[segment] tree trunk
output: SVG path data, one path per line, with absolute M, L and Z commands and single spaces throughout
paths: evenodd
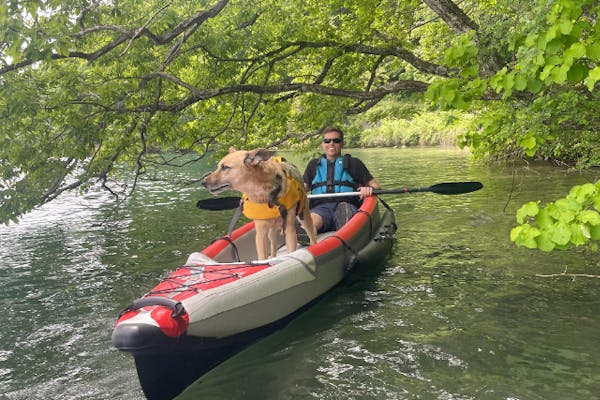
M 473 21 L 454 3 L 449 0 L 422 0 L 430 8 L 455 32 L 459 34 L 467 33 L 472 30 L 478 31 L 478 25 Z
M 480 49 L 478 61 L 482 75 L 486 76 L 490 76 L 494 74 L 502 68 L 503 63 L 496 50 L 482 39 L 478 33 L 479 27 L 470 17 L 451 0 L 422 0 L 425 4 L 435 12 L 451 29 L 454 33 L 461 34 L 467 33 L 473 30 L 475 34 L 474 38 L 475 42 Z

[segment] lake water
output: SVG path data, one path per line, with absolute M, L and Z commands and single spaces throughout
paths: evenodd
M 473 163 L 467 153 L 453 148 L 397 149 L 352 150 L 352 154 L 363 159 L 384 188 L 419 187 L 444 182 L 475 180 L 485 184 L 482 190 L 457 197 L 426 193 L 383 196 L 395 211 L 398 225 L 397 241 L 387 262 L 359 272 L 285 327 L 234 356 L 195 382 L 177 399 L 472 399 L 517 400 L 600 399 L 600 279 L 544 278 L 536 275 L 562 272 L 600 274 L 600 256 L 582 249 L 548 253 L 516 248 L 509 239 L 516 209 L 524 202 L 565 196 L 570 186 L 598 179 L 598 174 L 571 172 L 544 164 L 514 167 Z M 0 400 L 63 399 L 143 399 L 132 357 L 111 347 L 112 324 L 122 308 L 157 284 L 159 278 L 183 263 L 190 252 L 199 250 L 226 230 L 232 212 L 211 212 L 195 209 L 196 200 L 210 196 L 198 187 L 180 183 L 201 175 L 207 167 L 197 166 L 169 170 L 144 183 L 128 204 L 117 208 L 107 194 L 95 191 L 83 197 L 66 196 L 25 216 L 20 223 L 0 227 Z

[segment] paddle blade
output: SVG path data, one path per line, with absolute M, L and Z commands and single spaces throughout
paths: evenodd
M 241 198 L 233 196 L 228 197 L 212 198 L 206 199 L 202 199 L 197 202 L 196 207 L 200 209 L 214 211 L 218 211 L 235 209 L 239 207 Z
M 442 183 L 434 185 L 429 187 L 429 191 L 439 194 L 446 195 L 454 195 L 468 193 L 476 191 L 482 188 L 483 184 L 480 182 L 454 182 L 452 183 Z

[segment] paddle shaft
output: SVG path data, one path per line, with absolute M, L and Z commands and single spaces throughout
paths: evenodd
M 358 192 L 341 192 L 335 193 L 313 194 L 309 194 L 306 196 L 310 199 L 326 198 L 349 197 L 355 197 L 360 195 L 362 193 L 357 191 Z M 418 190 L 412 189 L 408 190 L 404 189 L 399 189 L 383 190 L 373 189 L 373 195 L 385 194 L 389 194 L 408 193 L 418 191 L 428 191 L 426 190 Z
M 430 192 L 445 195 L 454 195 L 468 193 L 481 189 L 484 186 L 479 182 L 453 182 L 451 183 L 441 183 L 429 187 L 417 188 L 390 189 L 384 190 L 379 189 L 373 190 L 373 195 L 390 194 L 398 194 L 422 192 Z M 197 208 L 208 210 L 225 210 L 239 207 L 240 197 L 223 197 L 221 198 L 199 200 L 197 204 Z M 352 197 L 360 195 L 360 192 L 343 192 L 339 193 L 309 194 L 307 197 L 311 199 L 318 198 Z
M 468 193 L 481 189 L 484 186 L 479 182 L 454 182 L 450 183 L 441 183 L 429 187 L 415 188 L 387 189 L 388 190 L 380 189 L 373 190 L 373 195 L 390 194 L 415 193 L 418 192 L 431 192 L 444 195 L 452 195 Z M 310 194 L 306 197 L 311 198 L 323 198 L 346 197 L 359 196 L 361 192 L 342 192 L 338 193 Z

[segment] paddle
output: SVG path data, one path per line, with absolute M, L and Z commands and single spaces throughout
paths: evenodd
M 410 188 L 379 190 L 374 190 L 373 195 L 390 194 L 398 194 L 422 192 L 430 192 L 443 195 L 455 195 L 468 193 L 476 191 L 484 186 L 479 182 L 455 182 L 451 183 L 440 183 L 429 187 L 417 188 Z M 196 206 L 201 209 L 206 210 L 216 211 L 234 209 L 238 207 L 240 203 L 240 197 L 230 196 L 210 199 L 202 199 L 197 202 Z M 354 197 L 360 195 L 360 192 L 345 192 L 341 193 L 309 194 L 308 198 L 312 199 L 317 198 Z

